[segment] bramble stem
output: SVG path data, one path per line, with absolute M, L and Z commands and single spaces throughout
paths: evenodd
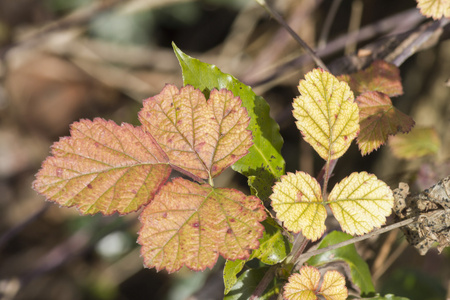
M 255 1 L 268 11 L 267 12 L 281 25 L 285 28 L 288 32 L 300 45 L 311 57 L 317 65 L 318 66 L 324 70 L 329 71 L 325 64 L 324 63 L 307 44 L 307 43 L 300 38 L 297 34 L 284 20 L 274 9 L 267 4 L 265 0 L 257 0 Z

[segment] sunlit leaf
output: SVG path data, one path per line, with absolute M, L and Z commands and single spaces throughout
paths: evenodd
M 241 272 L 247 260 L 243 260 L 237 259 L 235 260 L 227 260 L 225 264 L 223 273 L 224 285 L 224 295 L 228 294 L 230 290 L 231 290 L 238 280 L 237 275 L 240 271 Z
M 417 0 L 417 6 L 422 14 L 428 17 L 431 17 L 436 20 L 441 18 L 444 17 L 449 18 L 450 16 L 450 0 Z
M 407 134 L 401 134 L 394 136 L 390 137 L 389 142 L 392 152 L 396 157 L 406 159 L 413 159 L 421 157 L 428 155 L 432 155 L 437 154 L 441 146 L 441 142 L 439 136 L 434 128 L 423 128 L 415 128 Z
M 372 91 L 376 91 L 384 93 L 391 97 L 401 95 L 403 94 L 403 90 L 401 82 L 400 72 L 397 66 L 394 65 L 382 60 L 376 60 L 366 69 L 355 73 L 338 76 L 338 79 L 346 81 L 349 85 L 351 89 L 355 94 L 357 96 L 365 92 Z
M 52 155 L 45 160 L 40 171 L 36 174 L 36 180 L 33 184 L 34 189 L 45 196 L 50 200 L 67 207 L 76 206 L 83 214 L 93 214 L 100 212 L 107 215 L 117 212 L 122 214 L 135 211 L 152 200 L 153 196 L 167 179 L 171 171 L 167 158 L 158 146 L 152 137 L 145 133 L 141 128 L 126 124 L 119 126 L 113 122 L 98 118 L 93 121 L 83 120 L 74 123 L 71 127 L 71 136 L 62 138 L 52 146 Z
M 182 69 L 183 81 L 185 85 L 191 85 L 202 90 L 206 95 L 215 88 L 219 90 L 225 88 L 240 98 L 251 119 L 247 129 L 252 130 L 253 140 L 253 146 L 249 149 L 249 153 L 234 164 L 232 168 L 236 171 L 248 177 L 248 181 L 253 193 L 265 202 L 271 193 L 271 187 L 276 180 L 285 173 L 284 171 L 285 163 L 281 153 L 281 149 L 283 140 L 279 132 L 279 126 L 270 116 L 269 112 L 270 108 L 266 101 L 261 97 L 256 95 L 249 86 L 242 83 L 232 75 L 221 72 L 215 65 L 211 65 L 200 61 L 185 54 L 173 44 L 174 51 L 178 59 Z
M 145 129 L 150 132 L 169 158 L 171 164 L 189 172 L 201 178 L 215 177 L 240 158 L 248 153 L 248 149 L 252 144 L 251 132 L 247 129 L 249 118 L 238 97 L 234 97 L 232 93 L 223 89 L 219 91 L 215 90 L 211 91 L 210 98 L 207 102 L 201 91 L 190 86 L 179 89 L 172 85 L 166 85 L 161 93 L 144 101 L 144 107 L 139 113 L 139 118 Z
M 358 107 L 354 100 L 354 96 L 347 83 L 338 81 L 332 74 L 320 69 L 315 69 L 305 75 L 305 80 L 301 80 L 298 88 L 301 95 L 294 99 L 293 107 L 294 107 L 293 113 L 297 121 L 296 123 L 304 138 L 314 149 L 325 160 L 338 158 L 344 154 L 359 131 L 359 124 Z
M 369 232 L 374 228 L 378 228 L 386 222 L 386 216 L 390 215 L 394 200 L 392 190 L 382 181 L 377 179 L 375 175 L 364 172 L 358 173 L 355 172 L 350 175 L 334 186 L 328 197 L 328 201 L 335 217 L 340 224 L 343 231 L 353 235 L 361 235 Z
M 348 293 L 347 289 L 345 286 L 345 280 L 344 276 L 337 271 L 327 271 L 324 276 L 321 288 L 319 294 L 323 296 L 327 300 L 343 300 L 347 299 Z
M 285 299 L 290 300 L 313 300 L 317 299 L 316 293 L 319 285 L 320 277 L 320 272 L 314 267 L 305 266 L 300 269 L 300 273 L 296 273 L 290 276 L 288 282 L 284 287 L 284 291 L 283 295 Z
M 358 145 L 362 155 L 366 155 L 374 150 L 378 149 L 381 145 L 385 143 L 389 135 L 393 135 L 399 132 L 405 133 L 411 130 L 415 123 L 413 119 L 395 108 L 387 95 L 379 92 L 365 92 L 357 97 L 356 101 L 359 107 L 360 127 L 360 132 L 357 138 Z
M 316 267 L 321 266 L 334 261 L 343 261 L 349 265 L 352 282 L 360 288 L 362 294 L 374 293 L 375 289 L 373 285 L 370 271 L 367 263 L 357 252 L 354 244 L 350 244 L 342 247 L 325 252 L 325 253 L 314 256 L 307 261 L 308 264 Z M 325 248 L 332 245 L 351 239 L 353 236 L 340 231 L 333 231 L 326 235 L 319 243 L 318 249 Z
M 277 214 L 277 218 L 282 221 L 287 229 L 296 233 L 301 231 L 305 237 L 314 241 L 320 238 L 323 234 L 325 230 L 325 220 L 327 216 L 322 197 L 319 183 L 312 177 L 308 174 L 303 172 L 296 172 L 295 174 L 289 173 L 281 178 L 281 181 L 276 183 L 273 189 L 273 193 L 270 197 L 272 201 L 272 206 Z
M 260 200 L 253 196 L 247 196 L 237 190 L 227 189 L 215 189 L 207 184 L 201 185 L 181 178 L 177 178 L 170 183 L 163 186 L 150 205 L 145 208 L 140 217 L 142 227 L 139 233 L 138 241 L 142 246 L 141 253 L 147 266 L 159 270 L 164 268 L 169 272 L 175 272 L 184 265 L 193 270 L 203 270 L 214 265 L 219 255 L 232 260 L 249 258 L 250 250 L 258 248 L 259 244 L 258 240 L 262 235 L 264 227 L 259 223 L 267 217 Z

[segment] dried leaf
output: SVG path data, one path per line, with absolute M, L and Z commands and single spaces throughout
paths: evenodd
M 144 107 L 139 113 L 139 118 L 145 129 L 151 133 L 168 156 L 171 164 L 189 172 L 201 178 L 213 178 L 246 154 L 252 143 L 251 131 L 246 130 L 249 123 L 249 118 L 245 109 L 241 105 L 240 99 L 224 89 L 211 91 L 208 102 L 199 90 L 189 86 L 179 89 L 172 85 L 166 85 L 161 93 L 144 101 Z
M 406 183 L 400 183 L 399 188 L 394 191 L 395 201 L 394 212 L 400 220 L 408 218 L 417 217 L 418 221 L 401 228 L 409 243 L 417 249 L 421 255 L 425 255 L 432 246 L 437 243 L 439 252 L 450 245 L 450 175 L 440 181 L 435 185 L 416 195 L 408 195 L 409 187 Z
M 392 152 L 397 158 L 408 159 L 413 159 L 429 155 L 434 155 L 439 151 L 441 144 L 439 136 L 434 128 L 421 128 L 416 127 L 407 134 L 399 134 L 395 136 L 390 137 L 389 142 Z
M 313 300 L 317 299 L 317 295 L 321 295 L 327 300 L 343 300 L 347 299 L 348 293 L 347 289 L 345 286 L 345 278 L 337 271 L 327 271 L 324 276 L 321 288 L 318 290 L 320 278 L 320 274 L 318 269 L 314 267 L 305 266 L 300 269 L 300 274 L 296 273 L 290 276 L 288 282 L 284 287 L 284 298 L 290 300 L 300 300 L 309 299 Z
M 450 0 L 417 0 L 417 6 L 422 14 L 428 17 L 431 17 L 436 20 L 441 18 L 444 17 L 449 18 L 450 16 Z
M 393 135 L 399 132 L 405 133 L 411 130 L 415 123 L 413 119 L 395 108 L 387 95 L 379 92 L 365 92 L 357 97 L 356 101 L 359 107 L 360 128 L 360 132 L 357 138 L 358 146 L 363 156 L 377 149 L 383 144 L 385 143 L 389 135 Z
M 287 229 L 296 233 L 301 231 L 305 237 L 314 241 L 320 238 L 323 234 L 325 230 L 325 220 L 327 216 L 322 197 L 319 183 L 312 177 L 308 174 L 303 172 L 296 172 L 295 174 L 291 173 L 281 177 L 280 182 L 277 182 L 273 188 L 273 193 L 270 197 L 272 201 L 272 206 L 277 214 L 277 218 L 282 221 Z
M 304 138 L 314 149 L 325 160 L 338 158 L 344 154 L 359 131 L 359 124 L 358 109 L 357 105 L 354 101 L 354 96 L 347 83 L 338 81 L 332 74 L 320 69 L 315 69 L 305 75 L 306 80 L 301 80 L 298 89 L 302 95 L 294 99 L 293 107 L 294 107 L 293 113 L 297 121 L 296 123 Z
M 328 197 L 328 201 L 332 210 L 334 215 L 340 224 L 343 231 L 353 235 L 361 235 L 369 232 L 374 228 L 378 228 L 386 222 L 386 216 L 390 215 L 394 200 L 392 192 L 388 186 L 374 175 L 365 172 L 357 173 L 355 172 L 335 185 Z
M 374 91 L 381 92 L 391 97 L 401 95 L 403 94 L 403 90 L 401 82 L 400 72 L 397 66 L 394 65 L 382 60 L 375 60 L 367 69 L 351 74 L 345 74 L 338 77 L 339 80 L 343 80 L 348 83 L 351 89 L 355 94 L 357 96 L 365 92 Z
M 97 118 L 93 121 L 83 120 L 74 123 L 71 127 L 71 136 L 62 138 L 52 146 L 52 156 L 47 158 L 44 162 L 41 170 L 37 173 L 33 188 L 48 199 L 66 207 L 76 206 L 83 214 L 94 214 L 98 212 L 108 215 L 117 212 L 123 214 L 135 211 L 152 200 L 153 196 L 167 179 L 171 171 L 167 158 L 153 139 L 140 128 L 127 124 L 119 126 L 112 121 Z
M 138 241 L 142 246 L 141 253 L 144 259 L 146 266 L 160 270 L 164 268 L 169 272 L 174 272 L 180 269 L 184 265 L 193 270 L 203 270 L 208 267 L 213 267 L 220 253 L 225 259 L 245 259 L 249 257 L 251 249 L 257 249 L 259 245 L 258 239 L 262 236 L 264 227 L 259 223 L 267 218 L 260 200 L 253 196 L 247 196 L 237 190 L 227 189 L 216 189 L 206 184 L 202 185 L 180 178 L 176 179 L 162 187 L 152 203 L 146 207 L 140 217 L 142 225 L 139 235 Z

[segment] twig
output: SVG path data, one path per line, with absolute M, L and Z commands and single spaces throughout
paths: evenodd
M 381 234 L 400 227 L 405 226 L 414 222 L 419 218 L 413 217 L 400 222 L 395 223 L 391 225 L 375 230 L 369 233 L 362 236 L 356 237 L 340 243 L 335 244 L 330 246 L 306 253 L 301 256 L 302 260 L 305 260 L 313 256 L 321 254 L 338 248 L 364 240 L 376 235 L 380 235 Z
M 342 0 L 334 0 L 326 16 L 325 20 L 319 39 L 318 45 L 318 49 L 320 49 L 325 48 L 331 26 L 337 13 L 339 7 L 342 2 Z
M 318 66 L 323 69 L 328 71 L 328 69 L 321 59 L 317 56 L 315 52 L 307 45 L 307 43 L 302 40 L 296 33 L 273 8 L 268 5 L 265 0 L 256 0 L 262 7 L 266 9 L 271 16 L 291 34 L 291 35 L 305 50 L 317 65 Z
M 259 282 L 257 286 L 250 297 L 249 300 L 257 300 L 262 294 L 269 284 L 273 279 L 275 275 L 275 272 L 278 267 L 277 263 L 276 265 L 272 265 L 269 269 L 264 275 L 260 282 Z
M 360 26 L 361 22 L 363 7 L 363 2 L 360 0 L 353 0 L 352 3 L 351 13 L 348 31 L 350 33 L 355 32 L 357 32 Z M 351 35 L 349 34 L 349 37 L 353 37 L 348 39 L 345 48 L 345 54 L 347 55 L 353 53 L 356 49 L 356 44 L 357 46 L 356 40 L 357 36 Z

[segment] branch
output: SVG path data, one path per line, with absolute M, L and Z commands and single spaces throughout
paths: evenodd
M 267 4 L 265 0 L 256 0 L 262 7 L 266 9 L 271 16 L 291 34 L 291 35 L 309 55 L 319 67 L 327 71 L 328 71 L 328 69 L 321 59 L 317 56 L 315 52 L 307 45 L 307 43 L 302 40 L 296 33 L 284 20 L 274 9 Z
M 369 233 L 362 236 L 352 238 L 352 239 L 323 248 L 303 254 L 301 257 L 302 260 L 306 260 L 313 256 L 317 255 L 351 244 L 367 239 L 373 236 L 381 234 L 400 227 L 405 226 L 417 221 L 418 217 L 414 217 L 407 219 L 379 229 L 375 229 L 375 230 Z

